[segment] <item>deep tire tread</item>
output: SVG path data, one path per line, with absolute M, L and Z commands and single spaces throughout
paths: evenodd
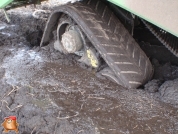
M 75 4 L 64 6 L 58 10 L 67 14 L 74 19 L 81 28 L 91 42 L 96 48 L 106 62 L 115 73 L 122 86 L 129 88 L 136 88 L 142 84 L 150 80 L 153 72 L 152 70 L 152 66 L 149 60 L 145 54 L 130 34 L 117 18 L 111 11 L 102 1 L 92 0 L 84 0 L 84 2 L 79 2 Z
M 128 61 L 132 63 L 132 67 L 128 67 L 128 65 L 116 65 L 113 61 L 114 66 L 119 66 L 119 71 L 116 69 L 115 71 L 117 72 L 128 71 L 128 74 L 121 74 L 119 75 L 124 75 L 123 77 L 127 79 L 122 79 L 124 82 L 122 83 L 128 84 L 129 81 L 134 81 L 142 84 L 149 80 L 151 78 L 152 70 L 152 66 L 149 60 L 145 54 L 138 45 L 130 34 L 121 23 L 104 3 L 100 1 L 94 1 L 94 0 L 90 2 L 89 6 L 93 8 L 91 9 L 96 11 L 95 12 L 99 17 L 95 18 L 98 22 L 99 20 L 98 19 L 100 18 L 104 24 L 99 24 L 102 25 L 102 28 L 109 37 L 109 40 L 113 43 L 117 44 L 116 41 L 117 41 L 123 46 L 118 48 L 110 46 L 111 50 L 107 48 L 107 52 L 110 53 L 115 53 L 115 55 L 109 55 L 106 53 L 110 58 L 115 60 L 116 62 L 118 57 L 119 58 L 121 63 L 122 62 L 128 62 Z M 100 36 L 96 35 L 96 39 L 97 37 L 99 41 L 100 39 L 102 43 L 106 42 L 105 37 L 104 35 L 102 39 L 101 33 Z M 126 56 L 125 57 L 121 56 L 118 56 L 117 53 L 122 53 L 123 51 L 124 50 Z M 129 88 L 130 87 L 137 87 L 138 85 L 134 83 L 135 84 L 130 84 Z M 136 73 L 129 73 L 131 72 L 138 72 Z M 100 30 L 101 31 L 102 30 L 98 28 L 98 30 Z M 124 85 L 124 86 L 128 87 L 125 85 Z

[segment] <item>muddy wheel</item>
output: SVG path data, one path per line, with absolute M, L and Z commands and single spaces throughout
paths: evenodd
M 74 54 L 79 56 L 81 58 L 77 61 L 82 62 L 96 69 L 99 69 L 100 65 L 100 60 L 101 58 L 99 54 L 91 43 L 88 39 L 86 35 L 84 34 L 80 28 L 71 17 L 65 14 L 63 14 L 60 18 L 58 23 L 57 32 L 57 39 L 54 44 L 54 48 L 65 54 Z
M 68 30 L 68 26 L 61 28 L 61 25 L 63 25 L 65 21 L 62 21 L 58 26 L 58 34 L 60 40 L 58 40 L 58 44 L 62 44 L 60 48 L 58 45 L 59 50 L 66 53 L 66 47 L 68 53 L 76 53 L 84 48 L 88 47 L 85 43 L 84 45 L 85 40 L 83 40 L 82 33 L 84 33 L 89 41 L 94 47 L 88 54 L 86 49 L 82 55 L 86 55 L 90 64 L 97 65 L 96 68 L 100 67 L 99 66 L 99 57 L 101 56 L 107 64 L 108 66 L 101 71 L 101 75 L 102 74 L 110 78 L 115 81 L 119 84 L 125 87 L 130 88 L 136 88 L 150 80 L 152 76 L 153 72 L 152 66 L 148 58 L 133 38 L 121 23 L 103 2 L 99 1 L 89 0 L 91 1 L 85 1 L 82 3 L 78 3 L 71 5 L 63 6 L 59 7 L 57 11 L 56 11 L 51 15 L 50 20 L 47 25 L 45 31 L 49 31 L 50 26 L 52 21 L 53 23 L 58 17 L 60 21 L 65 20 L 63 16 L 67 16 L 71 19 L 67 19 L 66 22 L 72 24 L 76 24 L 79 29 L 82 31 L 80 32 L 75 29 L 73 33 L 69 30 L 66 31 L 67 28 Z M 44 34 L 42 41 L 42 44 L 47 42 L 49 39 L 49 34 Z M 97 57 L 97 51 L 101 55 Z M 63 30 L 62 34 L 59 33 Z M 65 39 L 62 39 L 64 35 Z M 72 44 L 72 40 L 75 40 Z M 70 41 L 68 40 L 70 37 Z M 78 46 L 75 45 L 78 44 Z

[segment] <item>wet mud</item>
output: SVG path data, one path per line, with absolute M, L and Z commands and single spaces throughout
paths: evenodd
M 139 89 L 126 89 L 104 78 L 97 77 L 96 72 L 82 64 L 76 62 L 77 57 L 73 55 L 64 55 L 53 49 L 53 41 L 47 46 L 43 47 L 39 47 L 39 41 L 45 26 L 46 20 L 34 18 L 33 13 L 36 9 L 31 6 L 9 10 L 8 13 L 12 22 L 7 23 L 2 13 L 0 13 L 0 90 L 1 105 L 0 112 L 0 121 L 3 122 L 4 118 L 11 115 L 15 115 L 19 124 L 19 133 L 22 134 L 174 134 L 178 133 L 178 73 L 178 67 L 171 64 L 172 63 L 161 64 L 155 59 L 152 60 L 155 70 L 154 76 L 152 80 Z M 41 6 L 37 6 L 37 9 L 50 10 L 47 3 Z M 1 134 L 4 127 L 0 127 Z

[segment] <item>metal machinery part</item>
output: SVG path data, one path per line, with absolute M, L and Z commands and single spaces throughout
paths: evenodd
M 0 3 L 0 8 L 3 8 L 13 1 L 14 0 L 1 0 Z
M 91 44 L 92 43 L 88 43 L 87 45 L 87 37 L 83 34 L 81 30 L 71 19 L 71 18 L 65 15 L 64 16 L 60 18 L 59 23 L 57 29 L 57 39 L 54 44 L 54 48 L 65 54 L 67 54 L 72 53 L 82 57 L 77 61 L 81 62 L 85 63 L 85 64 L 94 68 L 99 68 L 100 64 L 101 65 L 100 61 L 100 57 L 97 52 Z M 118 80 L 113 71 L 107 66 L 99 72 L 102 75 L 110 79 L 110 80 L 119 84 Z
M 104 74 L 115 77 L 113 77 L 117 83 L 127 88 L 136 88 L 150 80 L 152 76 L 153 72 L 151 63 L 148 58 L 130 34 L 114 14 L 108 7 L 106 4 L 99 0 L 83 0 L 85 1 L 75 3 L 70 5 L 71 4 L 61 6 L 55 11 L 50 16 L 45 29 L 41 42 L 41 46 L 48 44 L 51 38 L 52 32 L 61 24 L 67 27 L 60 30 L 62 34 L 59 34 L 59 38 L 55 44 L 61 52 L 62 44 L 61 46 L 62 35 L 66 32 L 73 27 L 81 36 L 83 43 L 84 52 L 81 58 L 89 60 L 93 67 L 96 65 L 95 61 L 98 57 L 102 57 L 106 64 L 108 65 L 109 69 L 105 68 Z M 64 19 L 62 15 L 66 15 L 71 19 Z M 88 39 L 83 38 L 81 33 L 85 33 L 82 35 Z M 60 20 L 60 23 L 57 22 Z M 69 23 L 70 25 L 68 29 Z M 71 25 L 76 24 L 73 26 Z
M 156 26 L 150 23 L 145 20 L 141 19 L 138 17 L 133 18 L 131 13 L 113 4 L 109 4 L 110 6 L 117 16 L 122 23 L 133 36 L 133 33 L 134 27 L 139 25 L 141 20 L 143 23 L 149 30 L 163 45 L 172 53 L 177 57 L 178 57 L 178 38 L 175 36 Z
M 62 44 L 64 50 L 68 53 L 74 53 L 80 50 L 82 47 L 83 46 L 81 38 L 78 32 L 73 30 L 70 30 L 66 32 L 62 35 L 61 45 Z
M 164 0 L 125 0 L 107 0 L 110 2 L 134 14 L 147 21 L 168 32 L 177 37 L 178 37 L 178 26 L 177 28 L 178 20 L 178 14 L 177 16 L 178 10 L 178 1 L 176 0 L 168 0 L 170 1 Z
M 177 57 L 178 57 L 178 38 L 175 36 L 163 30 L 158 27 L 154 26 L 155 25 L 148 23 L 150 22 L 146 22 L 145 20 L 142 20 L 142 21 L 151 32 L 152 33 L 153 33 L 160 42 L 171 52 Z
M 92 43 L 87 43 L 87 37 L 83 34 L 81 30 L 73 21 L 69 16 L 65 15 L 62 15 L 64 16 L 60 18 L 59 23 L 57 29 L 57 39 L 54 44 L 54 48 L 65 54 L 69 54 L 69 53 L 78 55 L 82 57 L 77 61 L 82 62 L 94 68 L 98 68 L 100 64 L 100 61 L 99 56 L 96 51 L 91 44 Z
M 59 23 L 57 29 L 57 39 L 54 43 L 54 48 L 65 54 L 67 54 L 72 53 L 82 57 L 77 61 L 87 64 L 85 65 L 87 65 L 92 67 L 98 69 L 101 64 L 100 61 L 100 57 L 96 50 L 94 48 L 89 42 L 88 45 L 86 40 L 88 40 L 86 36 L 82 33 L 81 29 L 71 20 L 71 18 L 65 15 L 64 16 L 60 18 Z M 119 82 L 112 69 L 107 66 L 103 69 L 99 71 L 100 74 L 106 77 L 112 81 L 119 84 Z

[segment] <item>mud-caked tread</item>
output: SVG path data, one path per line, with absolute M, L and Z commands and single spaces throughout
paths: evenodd
M 95 7 L 92 8 L 99 14 L 103 21 L 104 22 L 109 26 L 111 31 L 116 34 L 119 40 L 119 43 L 123 46 L 127 53 L 131 60 L 132 58 L 132 65 L 133 65 L 139 69 L 135 69 L 131 68 L 134 70 L 139 70 L 136 72 L 140 72 L 141 70 L 141 74 L 145 77 L 141 78 L 144 80 L 142 81 L 147 81 L 151 78 L 152 74 L 152 66 L 149 60 L 145 54 L 138 45 L 130 34 L 124 27 L 121 23 L 111 11 L 102 1 L 97 1 Z M 124 63 L 125 65 L 120 64 L 120 68 L 127 68 L 128 64 L 127 65 Z M 131 70 L 130 66 L 127 70 Z M 86 4 L 90 5 L 92 4 L 88 3 Z M 134 79 L 135 79 L 135 77 L 131 77 Z M 123 60 L 125 59 L 123 58 L 122 58 Z M 128 78 L 130 76 L 129 74 Z M 122 50 L 121 48 L 120 50 Z M 126 73 L 125 75 L 127 75 Z
M 103 58 L 116 75 L 122 86 L 129 88 L 136 88 L 141 85 L 150 80 L 152 73 L 152 66 L 149 60 L 145 54 L 138 45 L 133 38 L 121 23 L 104 3 L 100 1 L 88 0 L 83 2 L 79 2 L 75 4 L 70 5 L 62 6 L 58 9 L 58 12 L 62 12 L 69 15 L 81 28 L 91 42 L 99 52 Z

